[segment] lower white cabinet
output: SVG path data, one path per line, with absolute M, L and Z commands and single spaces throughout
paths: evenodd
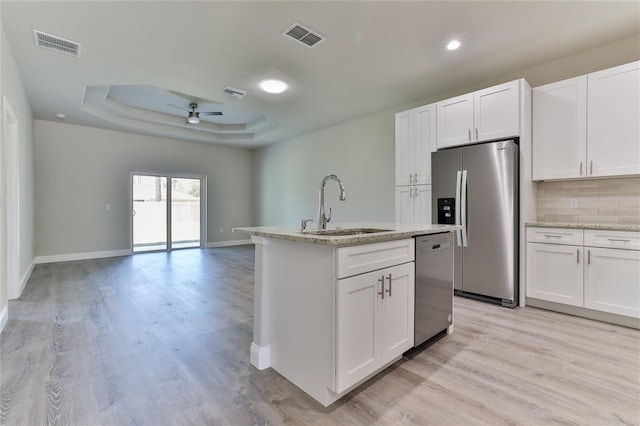
M 417 185 L 413 186 L 396 186 L 396 222 L 404 224 L 431 224 L 431 185 Z
M 640 233 L 636 232 L 597 230 L 587 230 L 529 227 L 527 231 L 527 297 L 591 309 L 640 319 Z
M 576 306 L 583 306 L 583 281 L 584 271 L 581 259 L 583 248 L 568 245 L 537 243 L 528 243 L 527 248 L 527 296 L 539 299 Z
M 337 280 L 337 316 L 336 379 L 336 392 L 341 393 L 373 373 L 389 362 L 400 356 L 414 345 L 414 284 L 415 278 L 414 263 L 410 262 L 392 267 Z
M 584 297 L 584 307 L 616 314 L 640 318 L 640 251 L 616 249 L 586 247 L 587 264 L 585 276 Z

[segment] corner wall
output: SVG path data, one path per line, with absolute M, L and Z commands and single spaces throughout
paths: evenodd
M 34 244 L 34 155 L 33 126 L 34 120 L 15 59 L 7 37 L 3 32 L 1 42 L 1 95 L 7 99 L 18 119 L 18 128 L 17 165 L 19 188 L 19 212 L 20 224 L 18 237 L 20 246 L 19 255 L 19 284 L 22 288 L 28 279 L 32 269 L 35 255 Z M 3 282 L 1 306 L 6 306 L 8 287 L 6 278 Z M 4 190 L 3 199 L 6 199 L 7 168 L 6 163 L 10 159 L 4 158 L 5 163 L 3 169 Z M 3 250 L 7 250 L 5 240 Z M 7 234 L 5 229 L 4 240 Z M 8 143 L 4 139 L 3 144 Z
M 89 252 L 99 258 L 99 252 L 108 253 L 130 249 L 130 172 L 187 173 L 207 175 L 207 242 L 211 243 L 244 239 L 244 236 L 232 233 L 231 228 L 251 225 L 251 154 L 249 150 L 113 131 L 55 122 L 35 120 L 35 180 L 37 257 L 60 257 L 81 258 Z

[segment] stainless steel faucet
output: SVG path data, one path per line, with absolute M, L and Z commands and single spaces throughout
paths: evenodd
M 333 179 L 338 183 L 340 191 L 339 200 L 343 201 L 346 200 L 346 193 L 342 182 L 339 177 L 334 174 L 325 176 L 320 184 L 319 195 L 319 208 L 317 222 L 317 229 L 320 230 L 326 229 L 326 225 L 331 219 L 331 208 L 329 208 L 329 214 L 327 217 L 325 213 L 324 202 L 324 188 L 327 181 Z

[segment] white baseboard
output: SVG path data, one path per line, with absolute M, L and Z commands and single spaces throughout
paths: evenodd
M 217 242 L 208 242 L 206 245 L 207 248 L 228 247 L 226 246 L 229 246 L 246 245 L 253 244 L 252 240 L 251 239 L 248 239 L 244 240 L 236 240 Z
M 60 262 L 80 260 L 94 259 L 111 257 L 128 256 L 133 252 L 129 249 L 124 249 L 122 250 L 116 250 L 93 252 L 76 253 L 59 255 L 41 256 L 37 256 L 35 259 L 35 264 L 40 264 Z
M 8 320 L 8 305 L 5 305 L 0 313 L 0 332 L 3 330 Z
M 270 361 L 270 347 L 259 347 L 256 343 L 252 342 L 250 349 L 250 363 L 259 370 L 263 370 L 271 366 Z
M 19 291 L 17 296 L 14 298 L 19 298 L 21 295 L 32 273 L 35 266 L 35 258 L 34 258 L 25 272 L 25 273 L 21 279 L 19 287 Z

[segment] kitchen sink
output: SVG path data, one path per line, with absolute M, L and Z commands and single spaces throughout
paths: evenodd
M 387 232 L 393 231 L 388 229 L 368 228 L 346 228 L 344 229 L 313 230 L 306 231 L 300 232 L 303 234 L 315 235 L 320 236 L 347 236 L 369 234 Z

